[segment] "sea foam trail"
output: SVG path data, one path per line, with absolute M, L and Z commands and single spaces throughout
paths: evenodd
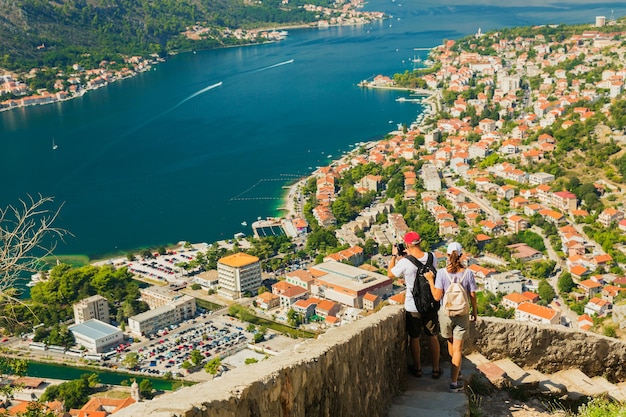
M 277 67 L 293 63 L 295 60 L 296 59 L 291 59 L 289 60 L 275 64 L 265 67 L 252 71 L 253 72 L 258 72 L 263 71 Z
M 220 82 L 217 83 L 209 86 L 198 91 L 186 98 L 180 102 L 168 111 L 174 110 L 176 108 L 195 97 L 208 91 L 218 87 L 222 85 L 224 83 L 220 81 Z

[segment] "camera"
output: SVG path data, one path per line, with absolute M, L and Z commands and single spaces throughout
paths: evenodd
M 404 244 L 400 243 L 401 244 L 396 244 L 397 251 L 398 255 L 403 256 L 407 255 L 406 254 L 406 249 Z

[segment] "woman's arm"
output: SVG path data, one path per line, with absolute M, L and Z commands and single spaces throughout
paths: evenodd
M 443 295 L 443 290 L 435 287 L 435 278 L 434 274 L 430 271 L 426 273 L 424 275 L 428 282 L 430 287 L 431 293 L 433 297 L 436 301 L 440 301 Z
M 477 317 L 477 302 L 476 293 L 471 291 L 470 295 L 470 299 L 472 306 L 472 311 L 470 315 L 470 320 L 472 321 L 476 321 Z

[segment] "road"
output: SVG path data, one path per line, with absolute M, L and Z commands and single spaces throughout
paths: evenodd
M 578 315 L 569 308 L 564 300 L 559 293 L 558 284 L 558 280 L 560 276 L 566 269 L 566 265 L 565 261 L 561 260 L 553 248 L 549 238 L 545 236 L 542 229 L 536 226 L 532 226 L 530 230 L 542 237 L 548 254 L 549 259 L 555 261 L 557 265 L 556 267 L 556 271 L 548 277 L 547 281 L 553 288 L 557 296 L 556 300 L 560 305 L 561 317 L 567 319 L 571 324 L 572 328 L 577 328 L 577 321 Z
M 446 178 L 445 181 L 448 188 L 452 188 L 453 187 L 461 191 L 465 197 L 478 205 L 487 215 L 492 221 L 496 222 L 501 220 L 501 216 L 499 212 L 491 206 L 489 202 L 480 198 L 473 193 L 467 190 L 463 187 L 455 185 L 450 178 Z

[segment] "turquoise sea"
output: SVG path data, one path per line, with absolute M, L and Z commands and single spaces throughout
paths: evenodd
M 278 214 L 283 187 L 296 178 L 307 175 L 358 142 L 379 139 L 399 123 L 411 123 L 422 110 L 419 104 L 395 101 L 401 92 L 364 90 L 355 85 L 363 79 L 412 69 L 416 48 L 432 47 L 445 40 L 505 26 L 593 22 L 596 15 L 621 16 L 626 13 L 624 3 L 607 1 L 532 1 L 494 2 L 373 0 L 365 6 L 370 10 L 382 10 L 393 16 L 388 20 L 360 26 L 291 30 L 287 39 L 280 43 L 179 54 L 137 77 L 116 83 L 69 102 L 0 112 L 0 175 L 4 179 L 0 194 L 0 208 L 15 203 L 28 194 L 54 196 L 56 205 L 63 204 L 58 224 L 74 234 L 58 247 L 57 254 L 86 254 L 93 257 L 186 240 L 194 242 L 211 242 L 251 230 L 240 223 Z

